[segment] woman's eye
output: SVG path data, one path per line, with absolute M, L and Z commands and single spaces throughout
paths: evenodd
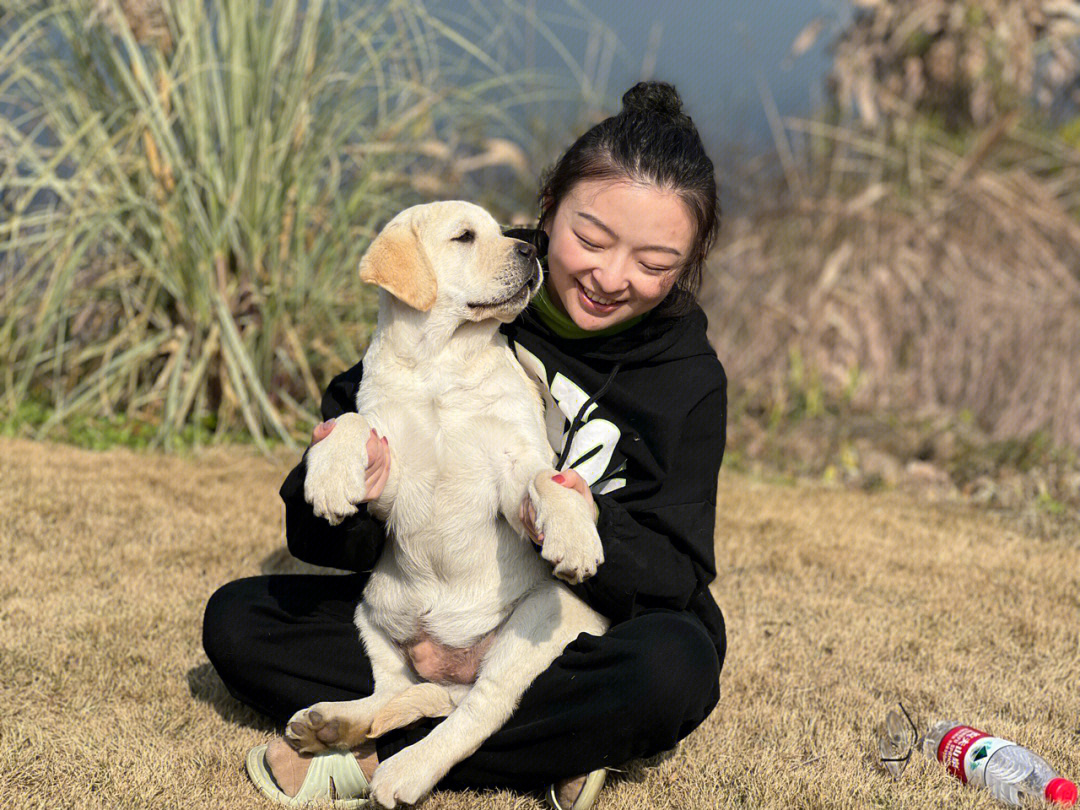
M 575 234 L 579 240 L 587 247 L 594 249 L 600 248 L 600 245 L 590 241 L 579 234 Z
M 452 241 L 467 243 L 472 243 L 475 238 L 475 232 L 467 229 L 459 235 L 453 238 Z

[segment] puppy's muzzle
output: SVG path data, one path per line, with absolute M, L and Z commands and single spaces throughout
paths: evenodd
M 513 248 L 508 269 L 508 293 L 494 300 L 468 304 L 474 310 L 486 310 L 523 307 L 539 289 L 543 281 L 542 267 L 537 257 L 537 248 L 528 242 L 518 241 Z
M 521 287 L 526 289 L 530 297 L 538 290 L 543 279 L 542 268 L 537 256 L 537 250 L 535 246 L 523 241 L 518 241 L 513 250 L 514 259 L 519 271 L 517 277 L 520 281 Z

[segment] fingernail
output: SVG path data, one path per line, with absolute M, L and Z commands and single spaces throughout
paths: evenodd
M 385 436 L 381 438 L 381 440 L 384 445 L 388 444 L 388 441 L 386 437 Z
M 556 483 L 561 484 L 566 480 L 562 474 L 557 474 L 552 477 L 552 480 Z

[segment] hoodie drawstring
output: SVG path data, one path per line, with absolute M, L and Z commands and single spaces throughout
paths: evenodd
M 555 468 L 560 471 L 564 470 L 564 466 L 566 462 L 574 436 L 584 423 L 585 416 L 593 405 L 609 388 L 621 367 L 621 361 L 615 363 L 610 374 L 599 390 L 591 396 L 578 411 L 573 419 Z

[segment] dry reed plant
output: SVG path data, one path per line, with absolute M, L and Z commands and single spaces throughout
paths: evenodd
M 786 189 L 760 191 L 756 213 L 731 222 L 713 259 L 714 276 L 708 293 L 716 345 L 745 401 L 774 414 L 789 413 L 791 396 L 801 397 L 810 416 L 821 414 L 824 400 L 907 420 L 970 421 L 991 440 L 1021 440 L 1040 434 L 1059 447 L 1080 449 L 1080 380 L 1073 361 L 1080 347 L 1080 150 L 1032 120 L 1029 102 L 1050 113 L 1056 105 L 1080 102 L 1080 1 L 998 0 L 988 3 L 906 0 L 859 0 L 855 16 L 833 45 L 832 94 L 842 109 L 855 100 L 862 121 L 838 125 L 831 117 L 774 123 Z M 821 27 L 815 20 L 792 47 L 803 50 Z
M 775 400 L 787 386 L 794 362 L 806 367 L 829 398 L 849 400 L 855 407 L 914 417 L 969 413 L 992 438 L 1023 437 L 1042 430 L 1058 445 L 1080 449 L 1080 375 L 1075 374 L 1080 337 L 1080 152 L 1018 125 L 1016 114 L 1008 114 L 966 143 L 947 140 L 935 129 L 914 127 L 906 141 L 870 136 L 817 121 L 788 121 L 790 131 L 806 135 L 808 158 L 800 167 L 803 192 L 771 211 L 731 221 L 711 263 L 714 272 L 705 298 L 712 313 L 713 340 L 732 377 L 752 400 Z
M 864 125 L 874 128 L 885 121 L 895 122 L 915 110 L 936 112 L 950 127 L 984 126 L 1026 99 L 1033 99 L 1043 110 L 1080 102 L 1080 3 L 1075 0 L 855 0 L 856 16 L 834 45 L 834 65 L 829 78 L 834 96 L 846 106 L 855 106 Z
M 719 707 L 671 756 L 631 765 L 613 779 L 597 810 L 721 810 L 998 808 L 998 804 L 918 759 L 896 783 L 874 765 L 877 725 L 900 699 L 924 722 L 940 714 L 1028 744 L 1073 779 L 1080 777 L 1080 597 L 1080 547 L 1075 536 L 1038 540 L 996 517 L 953 504 L 931 504 L 896 493 L 869 494 L 821 487 L 774 485 L 724 471 L 719 478 L 715 594 L 727 617 L 729 647 Z M 252 449 L 216 449 L 185 457 L 117 450 L 95 453 L 58 445 L 0 438 L 5 485 L 0 491 L 0 645 L 0 808 L 177 808 L 270 810 L 243 773 L 243 754 L 277 730 L 228 696 L 200 647 L 200 620 L 206 599 L 222 582 L 259 572 L 260 564 L 282 544 L 278 487 L 293 456 L 261 457 Z M 435 793 L 424 810 L 541 810 L 537 798 L 508 792 Z
M 169 17 L 161 0 L 94 0 L 93 8 L 86 27 L 91 30 L 99 19 L 111 30 L 114 36 L 122 37 L 125 27 L 129 29 L 135 40 L 141 45 L 152 45 L 167 53 L 173 50 L 172 34 L 169 29 Z

